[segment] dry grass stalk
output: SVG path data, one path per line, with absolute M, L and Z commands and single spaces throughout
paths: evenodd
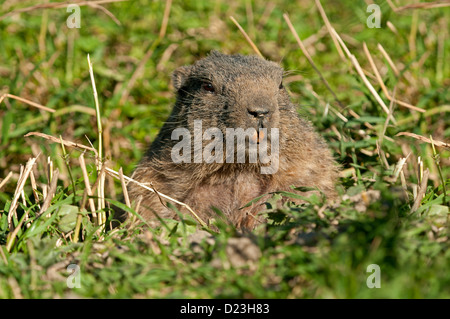
M 159 35 L 159 37 L 160 39 L 164 38 L 165 34 L 166 34 L 169 18 L 172 2 L 172 0 L 167 0 L 164 12 L 160 30 Z
M 337 39 L 333 33 L 331 24 L 328 19 L 326 14 L 320 2 L 320 0 L 315 0 L 316 5 L 320 13 L 328 31 L 331 37 L 340 56 L 343 61 L 347 61 L 346 60 L 345 56 L 339 44 Z
M 70 105 L 70 106 L 62 108 L 57 110 L 53 113 L 53 117 L 56 118 L 68 113 L 74 112 L 78 112 L 87 114 L 93 116 L 95 116 L 95 110 L 90 107 L 89 107 L 82 105 Z M 33 125 L 42 121 L 44 117 L 42 115 L 38 115 L 26 121 L 19 123 L 18 122 L 18 127 L 27 127 Z
M 9 276 L 7 280 L 9 286 L 10 286 L 12 294 L 14 299 L 24 299 L 24 298 L 21 292 L 21 288 L 16 279 L 14 278 L 16 277 Z
M 366 55 L 368 59 L 377 80 L 383 92 L 388 99 L 392 102 L 394 102 L 400 105 L 419 112 L 425 112 L 425 110 L 423 109 L 402 101 L 393 98 L 389 93 L 384 83 L 371 55 L 370 52 L 367 47 L 366 43 L 364 42 L 363 44 L 363 48 Z
M 391 0 L 387 0 L 388 3 L 394 12 L 400 12 L 405 10 L 414 9 L 430 9 L 437 8 L 446 7 L 450 6 L 450 2 L 448 0 L 444 0 L 431 2 L 422 2 L 410 4 L 404 6 L 398 7 L 395 6 Z
M 47 184 L 43 183 L 41 184 L 42 192 L 42 197 L 45 199 L 47 195 L 49 187 Z
M 408 198 L 408 189 L 404 172 L 403 173 L 403 169 L 401 169 L 399 175 L 400 173 L 401 186 L 403 191 L 404 197 L 404 198 Z
M 17 214 L 16 210 L 18 206 L 18 202 L 19 198 L 21 195 L 27 179 L 36 161 L 37 157 L 28 160 L 28 161 L 22 174 L 21 174 L 17 183 L 17 185 L 9 210 L 7 218 L 8 224 L 11 231 L 13 228 L 12 219 L 13 215 L 17 220 Z
M 91 212 L 93 217 L 96 222 L 97 220 L 97 215 L 95 205 L 93 198 L 91 198 L 93 195 L 92 190 L 90 185 L 85 162 L 84 158 L 84 154 L 82 153 L 79 158 L 80 165 L 82 172 L 85 184 L 86 192 L 87 190 L 87 195 L 90 197 L 88 201 Z
M 434 144 L 435 146 L 449 148 L 450 150 L 450 144 L 440 141 L 434 139 L 432 140 L 426 137 L 412 133 L 408 132 L 401 132 L 396 135 L 397 136 L 407 136 L 412 137 L 421 141 L 424 142 L 431 144 Z
M 354 111 L 352 109 L 348 109 L 348 113 L 354 117 L 354 118 L 358 119 L 362 116 L 359 115 Z M 363 124 L 369 129 L 371 130 L 375 130 L 375 127 L 371 124 L 369 122 L 365 121 Z M 384 138 L 389 139 L 392 141 L 389 137 L 385 136 Z M 363 131 L 363 134 L 365 134 L 365 131 Z
M 398 178 L 401 174 L 404 166 L 411 153 L 406 156 L 407 157 L 402 158 L 401 157 L 395 166 L 395 167 L 393 175 L 393 179 L 392 182 L 396 182 Z M 405 183 L 405 190 L 406 188 L 406 181 Z M 403 186 L 403 181 L 402 184 Z M 404 176 L 403 177 L 404 179 Z
M 53 136 L 42 133 L 36 132 L 30 132 L 23 136 L 25 137 L 34 136 L 38 136 L 46 139 L 51 141 L 55 143 L 59 143 L 60 144 L 61 142 L 66 146 L 77 148 L 83 150 L 87 150 L 95 152 L 96 155 L 98 153 L 97 152 L 94 148 L 90 147 L 80 144 L 62 139 L 57 138 Z
M 332 130 L 336 136 L 337 136 L 338 140 L 344 140 L 345 142 L 345 137 L 342 136 L 334 124 L 332 124 L 331 127 Z
M 314 45 L 315 43 L 325 36 L 328 32 L 326 26 L 322 26 L 316 33 L 311 35 L 303 40 L 302 41 L 305 47 L 307 48 Z
M 387 117 L 383 126 L 383 128 L 379 138 L 380 142 L 381 144 L 383 140 L 385 136 L 385 135 L 389 122 L 389 117 Z M 395 99 L 393 99 L 390 101 L 389 110 L 389 114 L 393 114 L 394 105 L 395 103 Z M 396 94 L 396 87 L 395 85 L 393 92 L 393 96 L 397 95 Z
M 363 71 L 358 61 L 354 55 L 350 52 L 345 44 L 333 27 L 333 33 L 335 34 L 344 50 L 346 52 L 350 59 L 357 72 L 366 86 L 374 97 L 376 101 L 377 101 L 388 116 L 393 122 L 395 124 L 396 122 L 393 116 L 389 114 L 389 110 L 388 108 L 377 92 L 372 85 L 368 80 Z
M 295 38 L 297 42 L 297 43 L 305 56 L 313 68 L 318 74 L 323 83 L 333 96 L 334 98 L 341 108 L 344 108 L 343 104 L 340 101 L 335 93 L 331 88 L 328 82 L 323 76 L 319 70 L 316 66 L 309 53 L 297 33 L 290 20 L 288 15 L 283 13 L 283 17 L 288 25 L 288 26 Z
M 381 147 L 381 143 L 380 140 L 376 140 L 376 144 L 377 152 L 384 165 L 387 170 L 388 168 L 389 170 L 390 166 L 388 162 L 385 154 Z
M 17 226 L 8 236 L 6 245 L 6 249 L 9 253 L 15 241 L 15 238 L 20 230 L 24 222 L 24 221 L 28 220 L 29 209 L 28 208 L 25 212 L 25 216 L 21 220 Z
M 384 56 L 388 63 L 391 67 L 393 71 L 397 78 L 398 76 L 399 78 L 400 73 L 398 69 L 392 60 L 389 55 L 385 50 L 383 46 L 379 43 L 378 43 L 377 47 L 382 54 Z
M 104 158 L 109 159 L 109 158 L 113 158 L 112 154 L 111 141 L 111 130 L 112 122 L 108 121 L 107 121 L 105 126 L 103 130 L 104 152 Z M 111 176 L 107 175 L 105 177 L 105 189 L 107 193 L 108 193 L 110 198 L 115 199 L 116 199 L 116 193 L 114 185 L 114 180 Z
M 354 55 L 350 55 L 350 59 L 356 70 L 366 86 L 374 97 L 375 99 L 380 105 L 384 111 L 388 114 L 388 118 L 390 118 L 395 124 L 395 120 L 394 118 L 389 112 L 389 110 L 386 105 L 372 85 L 368 80 L 363 71 L 359 63 Z
M 450 111 L 450 105 L 441 105 L 427 110 L 422 114 L 418 115 L 420 114 L 415 113 L 411 114 L 411 116 L 398 120 L 398 124 L 399 126 L 412 122 L 418 121 L 420 116 L 421 117 L 427 118 L 436 114 L 440 114 L 449 113 Z
M 6 184 L 12 176 L 13 174 L 13 173 L 11 170 L 6 177 L 0 182 L 0 190 L 5 184 L 6 186 Z
M 93 6 L 91 7 L 97 6 L 101 4 L 104 4 L 118 2 L 129 1 L 127 0 L 100 0 L 96 1 L 77 1 L 59 2 L 54 2 L 39 4 L 32 6 L 15 10 L 12 11 L 0 17 L 0 21 L 8 17 L 21 13 L 30 12 L 39 9 L 54 9 L 63 8 L 67 7 L 72 4 L 75 4 L 79 6 Z
M 9 264 L 5 254 L 2 248 L 0 246 L 0 255 L 2 258 L 3 263 L 6 265 L 8 265 Z
M 104 7 L 98 4 L 94 3 L 90 3 L 86 5 L 94 8 L 99 9 L 102 11 L 112 19 L 117 25 L 121 26 L 121 22 L 116 18 L 114 14 Z M 123 0 L 126 1 L 128 0 Z
M 50 205 L 52 198 L 53 200 L 54 195 L 56 192 L 58 178 L 59 174 L 59 170 L 57 168 L 52 172 L 52 177 L 48 191 L 40 210 L 37 216 L 39 216 L 45 212 L 48 208 Z
M 331 106 L 329 107 L 331 111 L 337 115 L 343 122 L 347 123 L 348 121 L 348 119 L 341 113 L 332 107 Z
M 97 190 L 98 200 L 97 208 L 100 211 L 97 217 L 99 225 L 104 225 L 106 221 L 106 215 L 104 211 L 105 205 L 105 175 L 103 167 L 104 166 L 103 159 L 103 131 L 101 117 L 98 95 L 95 82 L 92 63 L 91 63 L 89 54 L 88 53 L 87 58 L 89 70 L 93 92 L 96 114 L 98 134 L 98 152 L 96 158 L 96 162 L 99 185 Z
M 382 148 L 382 143 L 385 137 L 386 130 L 389 123 L 389 115 L 386 119 L 381 132 L 379 134 L 379 138 L 376 142 L 377 151 L 384 164 L 388 170 L 390 166 L 387 160 L 385 153 Z M 389 114 L 393 114 L 394 102 L 392 99 L 389 106 Z M 396 88 L 395 86 L 393 95 L 395 96 Z
M 27 104 L 29 105 L 45 111 L 53 113 L 55 110 L 42 105 L 26 99 L 21 97 L 16 96 L 8 93 L 4 93 L 0 98 L 0 103 L 6 98 L 11 98 Z
M 398 35 L 398 32 L 395 26 L 392 22 L 388 21 L 387 20 L 386 24 L 389 29 L 395 34 Z
M 39 198 L 37 191 L 37 186 L 33 171 L 32 169 L 30 172 L 30 180 L 32 188 L 32 190 L 36 203 L 38 203 L 38 206 L 40 209 Z
M 186 208 L 196 219 L 203 227 L 207 227 L 206 223 L 186 204 L 159 192 L 158 191 L 158 196 L 159 196 L 168 200 L 174 203 Z M 131 182 L 135 183 L 141 187 L 154 193 L 156 193 L 156 191 L 152 188 L 131 178 L 124 175 L 123 174 L 123 178 L 129 182 Z M 119 174 L 119 173 L 107 167 L 105 167 L 106 172 L 107 172 L 117 179 L 120 179 Z
M 140 194 L 139 197 L 138 197 L 135 209 L 136 214 L 137 213 L 139 213 L 140 206 L 142 202 L 143 198 L 142 194 L 141 196 Z M 135 219 L 135 216 L 134 217 Z
M 422 156 L 418 156 L 418 160 L 417 158 L 418 164 L 418 183 L 420 184 L 422 182 L 424 173 L 423 165 L 423 161 L 421 157 Z
M 165 70 L 165 64 L 168 62 L 172 55 L 179 46 L 179 44 L 175 43 L 171 43 L 163 53 L 158 63 L 155 68 L 157 72 L 164 72 Z
M 24 207 L 27 207 L 27 205 L 25 197 L 25 193 L 23 189 L 23 187 L 20 193 L 20 196 L 22 200 L 22 203 Z M 22 167 L 21 168 L 22 170 Z
M 50 156 L 48 156 L 47 159 L 47 175 L 48 185 L 47 185 L 49 188 L 52 180 L 53 168 L 53 161 L 52 161 Z
M 128 207 L 131 208 L 131 205 L 130 200 L 128 195 L 128 191 L 126 185 L 123 173 L 123 171 L 122 166 L 119 170 L 119 176 L 123 193 L 125 202 Z
M 423 174 L 418 191 L 413 205 L 411 209 L 411 213 L 415 212 L 420 206 L 420 204 L 425 194 L 427 187 L 428 180 L 429 174 L 429 170 L 427 169 L 423 171 Z
M 252 48 L 255 52 L 255 53 L 261 57 L 263 57 L 263 56 L 257 47 L 245 31 L 236 20 L 233 16 L 229 16 L 232 21 L 238 28 Z

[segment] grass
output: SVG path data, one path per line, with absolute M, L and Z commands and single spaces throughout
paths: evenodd
M 381 28 L 367 28 L 367 4 L 363 1 L 234 2 L 187 1 L 182 3 L 138 0 L 81 6 L 81 29 L 67 29 L 66 20 L 71 13 L 52 4 L 36 8 L 37 1 L 5 2 L 0 5 L 0 137 L 0 298 L 53 298 L 57 297 L 130 298 L 449 298 L 449 162 L 450 66 L 448 62 L 450 7 L 405 6 L 407 1 L 381 2 Z M 230 53 L 255 54 L 254 46 L 264 57 L 280 62 L 288 72 L 285 81 L 302 116 L 309 118 L 327 141 L 342 168 L 339 205 L 328 206 L 320 196 L 308 198 L 309 205 L 296 206 L 288 202 L 282 208 L 274 208 L 282 196 L 294 196 L 288 192 L 269 194 L 264 212 L 269 222 L 245 234 L 226 224 L 215 224 L 219 232 L 208 230 L 199 233 L 199 222 L 192 216 L 185 216 L 179 221 L 168 220 L 158 227 L 139 218 L 137 203 L 121 203 L 123 190 L 119 175 L 107 173 L 112 170 L 129 176 L 167 117 L 175 100 L 169 76 L 176 67 L 192 63 L 214 49 Z M 125 208 L 133 216 L 126 224 L 111 230 L 109 208 L 115 206 Z M 380 266 L 381 288 L 369 289 L 366 283 L 371 274 L 367 269 L 372 263 Z M 79 266 L 80 288 L 68 288 L 69 265 Z M 249 42 L 237 26 L 246 32 Z

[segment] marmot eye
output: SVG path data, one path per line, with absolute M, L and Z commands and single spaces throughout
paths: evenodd
M 214 86 L 210 83 L 203 83 L 202 85 L 202 89 L 203 89 L 208 92 L 212 92 L 211 93 L 215 92 Z

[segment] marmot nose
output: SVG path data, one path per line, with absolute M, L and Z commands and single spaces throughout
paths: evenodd
M 253 107 L 247 109 L 249 114 L 254 117 L 257 118 L 261 118 L 265 116 L 269 113 L 269 110 L 267 108 L 263 107 Z

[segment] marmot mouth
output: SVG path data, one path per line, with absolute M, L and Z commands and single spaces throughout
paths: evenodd
M 263 140 L 266 135 L 265 136 L 264 130 L 255 130 L 254 134 L 250 137 L 250 141 L 253 143 L 260 144 Z
M 271 144 L 271 129 L 266 127 L 254 128 L 255 127 L 250 127 L 246 129 L 242 129 L 242 133 L 238 133 L 238 135 L 233 135 L 227 136 L 227 130 L 223 131 L 223 143 L 226 144 L 228 138 L 236 140 L 237 139 L 243 142 L 245 141 L 245 145 L 247 146 L 256 144 L 257 145 L 264 143 Z M 240 128 L 238 129 L 230 129 L 233 130 L 241 130 Z M 250 129 L 252 131 L 247 131 Z

